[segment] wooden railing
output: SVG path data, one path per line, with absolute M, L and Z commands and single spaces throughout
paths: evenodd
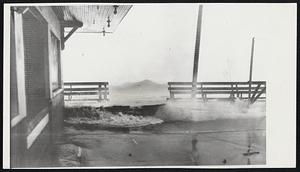
M 190 95 L 192 96 L 193 94 L 197 95 L 201 95 L 201 98 L 205 100 L 208 99 L 223 98 L 218 95 L 225 95 L 225 98 L 233 99 L 235 98 L 248 99 L 252 102 L 254 102 L 258 99 L 265 99 L 266 87 L 266 82 L 264 81 L 252 81 L 251 83 L 247 82 L 197 82 L 196 86 L 193 90 L 192 83 L 193 82 L 168 82 L 168 89 L 170 93 L 170 99 L 176 99 L 175 95 L 182 94 Z
M 68 98 L 64 100 L 79 100 L 77 99 L 73 99 L 73 96 L 81 97 L 85 100 L 96 100 L 100 101 L 104 100 L 108 100 L 109 90 L 108 86 L 108 82 L 65 82 L 64 85 L 64 95 Z M 88 99 L 89 95 L 97 95 L 97 98 L 89 98 Z

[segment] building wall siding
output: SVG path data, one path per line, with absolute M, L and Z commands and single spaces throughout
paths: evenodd
M 51 104 L 51 123 L 51 127 L 54 141 L 58 141 L 62 135 L 61 135 L 63 128 L 63 121 L 64 115 L 63 117 L 64 107 L 64 96 L 62 91 L 59 95 L 58 93 L 55 97 L 53 97 Z
M 27 95 L 27 106 L 32 108 L 27 109 L 28 114 L 24 119 L 11 129 L 11 167 L 28 167 L 47 166 L 51 166 L 54 151 L 53 150 L 53 144 L 55 140 L 59 138 L 63 122 L 63 109 L 64 103 L 62 90 L 54 95 L 51 89 L 50 73 L 49 68 L 49 39 L 50 31 L 54 33 L 56 37 L 60 40 L 61 36 L 60 24 L 57 17 L 50 7 L 30 7 L 30 11 L 31 9 L 45 20 L 45 27 L 41 27 L 40 29 L 31 28 L 33 29 L 24 33 L 24 38 L 28 38 L 24 42 L 24 46 L 34 47 L 33 51 L 43 51 L 42 53 L 28 52 L 24 51 L 25 57 L 25 66 L 27 66 L 25 70 L 25 82 Z M 26 139 L 47 113 L 49 116 L 49 122 L 45 125 L 40 133 L 33 142 L 31 146 L 27 149 L 27 143 Z M 32 39 L 40 38 L 41 42 L 32 40 Z M 37 56 L 29 56 L 33 53 L 37 54 Z M 24 26 L 29 28 L 33 26 L 26 26 L 26 22 Z M 39 29 L 41 33 L 37 33 Z M 35 42 L 34 45 L 31 43 Z

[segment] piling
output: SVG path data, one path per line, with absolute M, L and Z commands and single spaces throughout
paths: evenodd
M 199 58 L 199 53 L 200 45 L 201 33 L 202 15 L 202 10 L 203 6 L 201 5 L 199 5 L 198 16 L 197 26 L 196 37 L 195 49 L 194 58 L 193 74 L 192 85 L 192 98 L 194 98 L 196 97 L 197 85 L 198 70 Z
M 249 91 L 248 98 L 250 101 L 251 97 L 251 92 L 252 78 L 253 61 L 254 51 L 254 47 L 255 39 L 253 36 L 252 41 L 251 56 L 250 62 L 250 66 L 249 79 Z

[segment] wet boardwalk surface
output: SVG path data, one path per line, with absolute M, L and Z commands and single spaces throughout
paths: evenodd
M 82 130 L 69 127 L 65 127 L 63 143 L 67 144 L 71 144 L 75 145 L 81 149 L 80 166 L 100 167 L 107 166 L 170 166 L 193 165 L 233 165 L 262 164 L 266 164 L 266 148 L 265 125 L 265 116 L 260 118 L 242 119 L 220 119 L 198 122 L 167 122 L 159 125 L 138 130 L 126 131 L 94 130 Z

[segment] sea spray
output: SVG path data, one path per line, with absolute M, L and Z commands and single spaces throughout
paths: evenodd
M 166 105 L 159 108 L 154 116 L 161 118 L 165 121 L 203 121 L 219 119 L 226 119 L 249 118 L 259 118 L 265 116 L 265 102 L 257 102 L 251 105 L 249 105 L 248 101 L 242 100 L 231 101 L 215 100 L 210 100 L 206 102 L 201 101 L 197 100 L 187 100 L 183 101 L 170 101 L 166 103 Z

